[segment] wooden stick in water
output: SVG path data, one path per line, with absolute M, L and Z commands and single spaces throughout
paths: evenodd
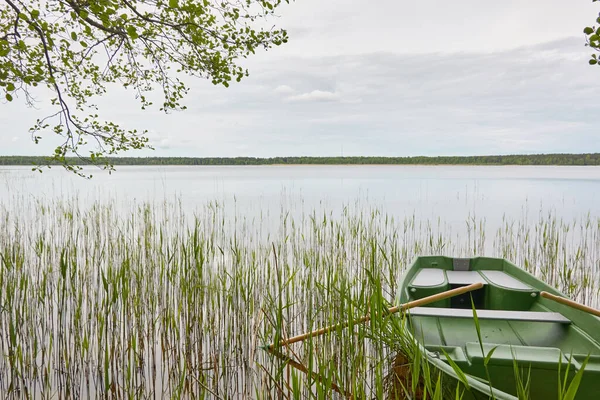
M 600 310 L 589 307 L 566 298 L 554 295 L 544 291 L 540 292 L 540 296 L 554 301 L 571 307 L 580 310 L 594 315 L 600 317 Z
M 410 302 L 397 306 L 388 309 L 388 314 L 393 314 L 399 311 L 405 311 L 409 309 L 445 299 L 479 289 L 483 287 L 483 283 L 479 282 L 470 285 L 450 290 Z M 333 325 L 287 339 L 284 339 L 277 343 L 272 344 L 266 347 L 269 350 L 301 341 L 311 337 L 319 336 L 340 328 L 345 328 L 351 323 L 349 322 L 342 323 Z M 366 315 L 351 322 L 354 324 L 364 323 L 369 321 L 371 317 L 370 315 Z
M 299 362 L 296 361 L 274 349 L 267 348 L 267 352 L 268 351 L 275 356 L 283 360 L 286 364 L 291 366 L 295 368 L 308 375 L 311 375 L 313 379 L 320 382 L 324 382 L 325 380 L 322 376 L 314 372 L 308 370 L 308 368 Z M 353 398 L 352 394 L 346 391 L 335 383 L 331 381 L 329 384 L 332 389 L 349 400 Z

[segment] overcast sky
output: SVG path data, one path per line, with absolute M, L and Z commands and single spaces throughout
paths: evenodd
M 137 152 L 130 155 L 189 156 L 372 155 L 397 156 L 424 155 L 458 155 L 561 152 L 600 152 L 598 97 L 600 90 L 600 68 L 586 64 L 591 52 L 584 44 L 583 27 L 592 25 L 600 10 L 600 4 L 585 0 L 505 0 L 498 2 L 475 0 L 440 1 L 388 0 L 298 0 L 279 9 L 280 18 L 272 22 L 289 30 L 290 42 L 246 61 L 251 76 L 227 89 L 203 81 L 187 80 L 191 90 L 185 101 L 189 110 L 165 115 L 156 110 L 141 111 L 131 92 L 116 90 L 100 101 L 101 114 L 127 127 L 149 130 L 154 152 Z M 0 107 L 0 154 L 49 154 L 53 140 L 47 137 L 39 146 L 32 143 L 26 128 L 43 113 L 15 102 Z

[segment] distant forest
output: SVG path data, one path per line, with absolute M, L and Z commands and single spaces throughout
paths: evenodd
M 424 156 L 408 157 L 379 157 L 375 156 L 365 157 L 274 157 L 270 158 L 236 157 L 232 158 L 224 157 L 196 158 L 190 157 L 122 157 L 106 158 L 99 162 L 115 165 L 299 165 L 335 165 L 352 164 L 363 165 L 372 164 L 407 165 L 411 164 L 430 165 L 600 165 L 600 153 L 592 153 L 588 154 L 552 154 L 518 155 L 456 156 L 448 156 L 428 157 Z M 58 163 L 44 157 L 34 156 L 0 156 L 0 165 L 57 165 Z M 68 163 L 74 165 L 92 165 L 91 160 L 78 158 L 67 158 Z

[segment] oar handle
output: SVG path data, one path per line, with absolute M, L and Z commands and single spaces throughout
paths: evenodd
M 425 305 L 434 302 L 442 300 L 469 292 L 483 287 L 483 283 L 479 282 L 466 286 L 457 288 L 433 295 L 397 306 L 388 309 L 388 314 L 392 314 L 400 311 L 405 311 L 411 308 Z M 268 350 L 298 342 L 309 338 L 319 336 L 325 334 L 334 330 L 347 327 L 351 322 L 344 322 L 326 327 L 290 338 L 281 340 L 279 343 L 276 343 L 266 346 Z M 371 315 L 367 315 L 352 321 L 353 324 L 365 323 L 371 319 Z
M 540 294 L 540 296 L 554 301 L 571 307 L 594 315 L 600 317 L 600 310 L 593 308 L 571 300 L 563 297 L 557 296 L 547 292 L 543 291 Z

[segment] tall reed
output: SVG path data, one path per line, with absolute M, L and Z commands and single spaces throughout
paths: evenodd
M 260 346 L 283 337 L 353 318 L 389 305 L 395 295 L 398 277 L 415 256 L 429 254 L 460 256 L 480 255 L 491 244 L 494 255 L 508 258 L 589 305 L 597 302 L 598 284 L 600 219 L 591 215 L 582 220 L 566 221 L 544 213 L 534 225 L 506 219 L 490 242 L 483 220 L 471 217 L 465 221 L 467 235 L 452 231 L 444 221 L 418 220 L 414 215 L 398 218 L 361 203 L 349 204 L 339 212 L 316 210 L 292 213 L 287 209 L 265 211 L 262 217 L 250 219 L 215 201 L 198 208 L 194 214 L 184 211 L 180 202 L 134 203 L 125 211 L 113 200 L 85 205 L 75 197 L 61 200 L 19 198 L 0 206 L 0 391 L 10 398 L 274 398 L 330 398 L 333 383 L 352 393 L 356 399 L 382 397 L 387 389 L 386 376 L 401 339 L 396 327 L 379 320 L 287 347 L 285 353 L 321 376 L 318 381 L 286 366 L 284 362 L 261 350 Z M 439 396 L 447 388 L 437 375 L 423 372 L 424 364 L 415 369 L 416 376 L 431 380 L 432 395 Z M 267 216 L 279 213 L 278 223 L 272 227 Z

